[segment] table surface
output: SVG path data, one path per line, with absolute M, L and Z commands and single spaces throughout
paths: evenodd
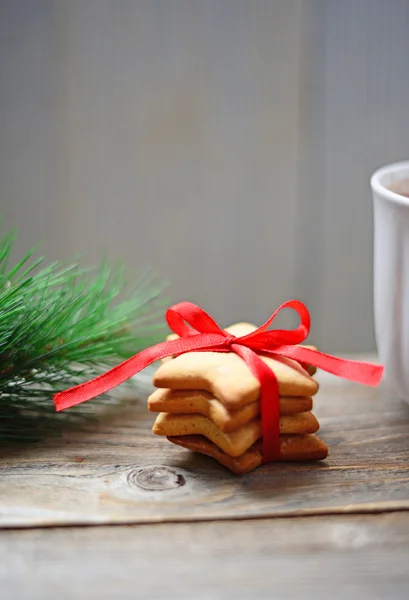
M 316 599 L 328 594 L 333 599 L 408 599 L 409 577 L 406 564 L 409 556 L 409 407 L 380 389 L 369 388 L 319 373 L 320 389 L 313 408 L 321 424 L 320 434 L 330 447 L 328 459 L 318 464 L 268 464 L 243 477 L 237 477 L 207 457 L 195 455 L 151 434 L 152 417 L 143 398 L 103 409 L 100 419 L 86 432 L 67 430 L 62 437 L 34 445 L 0 449 L 0 588 L 4 599 L 58 598 L 171 599 Z

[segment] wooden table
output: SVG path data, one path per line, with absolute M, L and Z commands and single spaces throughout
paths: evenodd
M 267 465 L 242 478 L 233 475 L 209 458 L 194 455 L 150 434 L 152 418 L 141 401 L 127 403 L 116 410 L 104 409 L 104 417 L 88 433 L 68 432 L 62 438 L 32 447 L 2 449 L 0 487 L 0 597 L 9 600 L 40 598 L 133 599 L 320 599 L 407 599 L 409 595 L 409 408 L 380 389 L 372 389 L 320 374 L 321 388 L 314 407 L 321 424 L 321 434 L 330 447 L 330 455 L 324 463 Z

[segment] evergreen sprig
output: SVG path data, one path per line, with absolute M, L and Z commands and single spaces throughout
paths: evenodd
M 150 271 L 139 273 L 136 284 L 131 288 L 127 282 L 123 265 L 113 265 L 106 260 L 96 269 L 81 269 L 77 263 L 66 266 L 56 263 L 43 267 L 44 256 L 35 260 L 36 249 L 31 249 L 19 263 L 9 269 L 10 256 L 16 237 L 15 232 L 8 232 L 0 239 L 0 442 L 40 437 L 45 430 L 53 429 L 90 409 L 56 413 L 51 399 L 54 393 L 93 377 L 118 362 L 163 339 L 166 330 L 163 322 L 164 302 L 161 296 L 165 284 L 156 279 Z

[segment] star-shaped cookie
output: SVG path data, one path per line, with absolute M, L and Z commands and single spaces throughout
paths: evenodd
M 225 329 L 226 332 L 237 337 L 241 337 L 253 332 L 258 328 L 252 324 L 244 322 L 240 322 L 230 326 Z M 310 365 L 306 364 L 308 365 L 303 365 L 305 369 L 311 376 L 315 374 L 317 370 L 315 366 Z M 180 338 L 177 334 L 169 334 L 165 340 L 170 341 Z M 169 356 L 162 359 L 162 362 L 166 362 L 173 359 L 173 356 Z M 318 349 L 314 346 L 310 345 L 304 345 L 304 347 L 314 350 Z
M 257 401 L 243 406 L 237 410 L 230 410 L 221 402 L 205 391 L 195 390 L 174 390 L 163 388 L 152 393 L 148 399 L 148 409 L 152 412 L 165 412 L 175 414 L 200 414 L 209 418 L 225 433 L 234 431 L 260 415 L 260 405 Z M 280 415 L 284 416 L 311 411 L 313 403 L 310 397 L 280 397 Z
M 200 352 L 188 352 L 162 364 L 155 373 L 153 383 L 156 387 L 176 389 L 205 390 L 233 410 L 250 403 L 258 400 L 260 393 L 260 383 L 253 375 L 243 360 L 234 353 Z M 271 368 L 277 379 L 280 396 L 312 396 L 318 392 L 318 383 L 295 361 L 282 357 L 273 358 L 267 357 L 260 358 Z
M 168 436 L 168 440 L 175 444 L 188 449 L 194 452 L 203 454 L 211 457 L 237 475 L 243 475 L 253 470 L 262 464 L 263 460 L 262 455 L 262 445 L 261 440 L 256 441 L 249 449 L 240 456 L 236 457 L 230 456 L 221 450 L 218 446 L 201 435 L 190 435 L 186 436 Z M 280 445 L 281 461 L 313 461 L 322 460 L 326 458 L 328 454 L 328 449 L 325 443 L 314 434 L 307 434 L 303 435 L 280 435 Z
M 160 413 L 156 419 L 152 431 L 157 435 L 171 436 L 192 435 L 203 435 L 229 455 L 237 457 L 244 453 L 252 444 L 260 438 L 262 434 L 261 422 L 258 418 L 250 422 L 231 433 L 225 433 L 210 419 L 202 415 L 196 414 L 180 414 Z M 315 433 L 319 428 L 319 423 L 313 414 L 309 412 L 290 416 L 280 417 L 280 434 L 296 434 Z

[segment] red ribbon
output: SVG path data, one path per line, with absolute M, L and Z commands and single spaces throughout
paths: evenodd
M 61 411 L 91 399 L 108 391 L 130 378 L 151 364 L 165 357 L 178 355 L 194 351 L 234 352 L 243 359 L 254 376 L 259 380 L 261 388 L 260 396 L 262 425 L 263 462 L 271 462 L 280 457 L 279 419 L 279 393 L 277 380 L 273 372 L 258 355 L 287 357 L 301 364 L 309 364 L 346 379 L 368 385 L 375 386 L 380 382 L 384 367 L 370 363 L 347 360 L 328 355 L 299 345 L 306 339 L 310 330 L 310 316 L 304 304 L 296 299 L 282 304 L 264 324 L 255 331 L 242 337 L 236 337 L 221 329 L 213 319 L 201 308 L 189 302 L 181 302 L 168 309 L 166 315 L 167 324 L 178 335 L 179 339 L 163 342 L 146 349 L 98 377 L 55 395 L 54 400 L 57 411 Z M 278 313 L 286 307 L 295 310 L 300 318 L 300 324 L 295 330 L 267 330 Z

